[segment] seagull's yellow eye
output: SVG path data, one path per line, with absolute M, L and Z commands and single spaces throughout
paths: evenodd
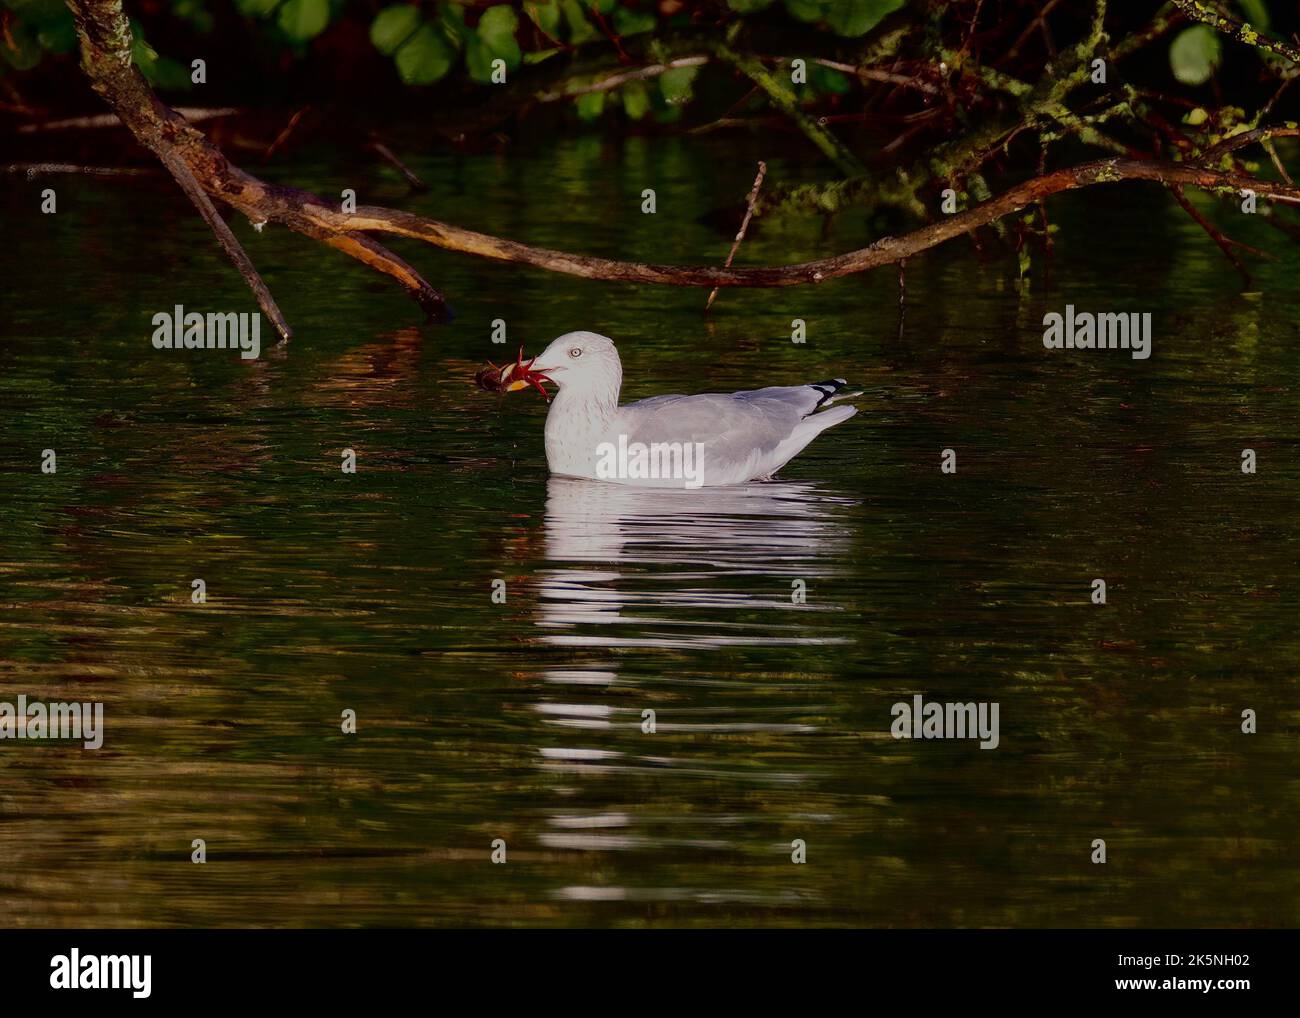
M 571 358 L 576 358 L 580 356 L 583 352 L 581 348 L 576 347 L 571 349 L 567 352 Z

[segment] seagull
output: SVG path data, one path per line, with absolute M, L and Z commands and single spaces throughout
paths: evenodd
M 690 488 L 739 484 L 769 479 L 823 431 L 853 417 L 857 407 L 831 405 L 862 393 L 849 391 L 844 378 L 796 386 L 778 386 L 726 394 L 662 395 L 619 406 L 623 367 L 614 343 L 606 337 L 586 330 L 564 333 L 525 366 L 521 357 L 500 372 L 500 388 L 512 392 L 549 381 L 558 388 L 545 421 L 545 448 L 551 474 L 649 487 Z

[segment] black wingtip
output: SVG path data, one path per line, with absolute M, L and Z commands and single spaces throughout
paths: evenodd
M 834 378 L 828 380 L 809 384 L 810 386 L 819 392 L 821 396 L 812 412 L 814 412 L 843 392 L 848 388 L 848 383 L 843 378 Z

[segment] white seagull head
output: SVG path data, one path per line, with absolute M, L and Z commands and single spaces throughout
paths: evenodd
M 614 344 L 608 337 L 588 331 L 574 331 L 563 335 L 552 341 L 544 351 L 536 357 L 533 370 L 546 374 L 560 390 L 566 390 L 572 395 L 588 396 L 604 401 L 617 400 L 622 378 L 621 362 Z

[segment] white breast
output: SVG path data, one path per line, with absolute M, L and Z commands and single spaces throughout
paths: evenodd
M 548 467 L 553 474 L 596 479 L 597 449 L 606 440 L 610 409 L 590 399 L 576 398 L 562 390 L 554 398 L 548 413 L 544 435 Z

